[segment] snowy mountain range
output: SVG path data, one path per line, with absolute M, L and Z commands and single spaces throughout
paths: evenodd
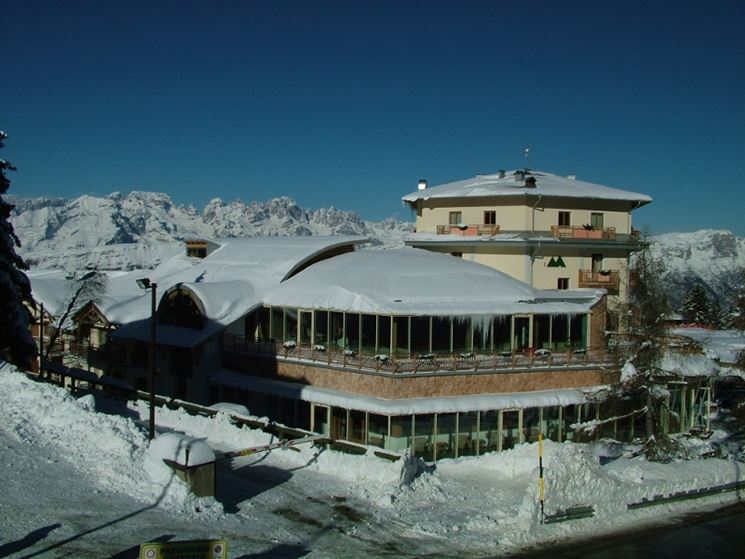
M 222 238 L 267 235 L 366 235 L 375 247 L 401 246 L 405 235 L 413 230 L 413 223 L 388 219 L 381 222 L 365 221 L 355 212 L 326 208 L 312 210 L 301 208 L 292 198 L 280 197 L 264 202 L 226 202 L 218 198 L 211 200 L 201 212 L 193 207 L 175 204 L 167 194 L 135 191 L 128 194 L 113 193 L 106 197 L 84 196 L 69 200 L 58 198 L 6 198 L 16 205 L 12 222 L 23 244 L 20 252 L 34 269 L 57 268 L 74 270 L 94 265 L 101 269 L 120 270 L 152 267 L 165 258 L 182 250 L 180 242 L 188 238 Z M 739 270 L 745 269 L 745 239 L 728 231 L 702 230 L 690 233 L 672 233 L 653 237 L 652 252 L 664 265 L 664 278 L 673 304 L 678 305 L 693 284 L 699 283 L 728 306 L 733 290 L 740 285 Z
M 201 212 L 192 207 L 175 204 L 167 194 L 135 191 L 125 195 L 117 192 L 105 197 L 83 196 L 71 200 L 42 198 L 30 199 L 7 197 L 16 207 L 11 221 L 22 243 L 20 253 L 34 269 L 55 268 L 74 270 L 90 266 L 112 270 L 123 270 L 152 267 L 168 256 L 182 250 L 180 242 L 189 238 L 206 238 L 210 239 L 254 236 L 313 235 L 362 235 L 370 238 L 372 245 L 379 247 L 400 246 L 404 235 L 413 230 L 413 224 L 390 219 L 379 222 L 364 221 L 357 213 L 329 208 L 314 210 L 303 209 L 292 199 L 285 197 L 274 198 L 266 202 L 225 202 L 218 198 L 211 200 Z
M 668 293 L 674 306 L 680 303 L 689 289 L 697 283 L 701 284 L 710 294 L 718 297 L 726 309 L 731 303 L 733 292 L 743 285 L 742 272 L 745 268 L 745 239 L 725 230 L 701 230 L 696 232 L 663 234 L 653 238 L 651 249 L 653 256 L 661 261 L 664 269 L 664 282 L 669 286 Z

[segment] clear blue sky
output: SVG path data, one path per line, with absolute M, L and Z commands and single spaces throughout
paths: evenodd
M 287 194 L 309 209 L 328 206 L 357 211 L 365 218 L 412 217 L 399 201 L 422 177 L 435 184 L 524 165 L 523 147 L 532 145 L 530 167 L 650 194 L 656 202 L 636 213 L 637 226 L 649 225 L 653 233 L 723 227 L 745 235 L 745 2 L 524 1 L 458 2 L 311 2 L 69 1 L 0 0 L 0 127 L 10 135 L 2 155 L 17 166 L 9 193 L 21 196 L 103 194 L 137 189 L 168 192 L 177 203 L 191 203 L 200 208 L 213 197 L 253 201 Z

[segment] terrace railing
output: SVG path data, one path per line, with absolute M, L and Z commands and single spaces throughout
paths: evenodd
M 583 288 L 604 288 L 613 294 L 617 294 L 620 287 L 620 275 L 619 271 L 603 271 L 579 270 L 578 283 L 578 287 Z
M 551 232 L 556 238 L 563 239 L 587 239 L 616 240 L 616 231 L 615 227 L 601 228 L 596 228 L 589 226 L 567 226 L 551 225 Z
M 360 352 L 356 349 L 327 347 L 323 344 L 299 344 L 295 342 L 280 343 L 273 340 L 254 340 L 231 334 L 222 334 L 222 350 L 226 354 L 271 356 L 278 359 L 304 361 L 348 369 L 381 372 L 393 374 L 446 373 L 489 371 L 504 371 L 531 368 L 565 368 L 575 366 L 607 365 L 613 362 L 613 356 L 603 349 L 581 348 L 569 348 L 560 350 L 530 349 L 519 351 L 472 352 L 468 351 L 452 354 L 433 353 L 399 354 Z
M 463 224 L 461 225 L 437 225 L 436 231 L 438 235 L 451 234 L 463 236 L 492 236 L 498 234 L 500 231 L 500 226 L 495 224 Z

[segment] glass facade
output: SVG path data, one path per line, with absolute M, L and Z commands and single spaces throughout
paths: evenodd
M 582 442 L 605 437 L 620 441 L 629 441 L 644 435 L 644 416 L 634 414 L 636 407 L 633 401 L 615 403 L 612 410 L 595 403 L 480 411 L 392 415 L 381 414 L 318 404 L 268 394 L 254 393 L 246 390 L 222 387 L 222 400 L 242 403 L 250 409 L 252 414 L 265 416 L 280 423 L 326 435 L 335 440 L 374 447 L 393 453 L 409 452 L 427 461 L 481 455 L 492 452 L 509 450 L 522 443 L 535 443 L 541 434 L 545 440 Z M 687 390 L 677 386 L 671 391 L 670 408 L 679 408 Z M 694 404 L 685 408 L 690 412 L 708 399 L 708 386 L 702 386 L 698 398 L 690 397 Z M 600 420 L 594 430 L 582 430 L 582 423 Z M 671 421 L 671 429 L 678 426 Z
M 507 316 L 498 315 L 468 316 L 399 316 L 350 313 L 319 309 L 304 309 L 276 307 L 262 307 L 245 317 L 245 337 L 249 339 L 274 340 L 282 343 L 292 341 L 303 345 L 359 352 L 370 355 L 389 354 L 399 357 L 419 357 L 433 355 L 469 356 L 474 353 L 504 355 L 529 349 L 547 349 L 586 348 L 588 344 L 588 315 L 529 315 Z

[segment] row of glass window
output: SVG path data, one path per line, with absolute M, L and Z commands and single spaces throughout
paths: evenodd
M 392 354 L 516 351 L 528 348 L 563 349 L 571 347 L 578 348 L 587 346 L 588 315 L 584 314 L 483 316 L 394 316 L 276 307 L 263 307 L 245 318 L 245 337 L 263 340 L 290 341 L 333 348 Z
M 597 403 L 466 412 L 395 415 L 385 415 L 313 403 L 226 387 L 221 387 L 223 400 L 244 403 L 254 415 L 264 416 L 283 424 L 327 435 L 334 440 L 373 446 L 395 453 L 409 451 L 428 461 L 476 455 L 513 448 L 517 444 L 537 441 L 539 433 L 546 439 L 558 442 L 569 441 L 582 442 L 596 438 L 607 438 L 627 442 L 645 436 L 646 426 L 642 403 L 632 400 L 617 403 L 612 407 Z M 686 414 L 693 417 L 697 410 L 706 406 L 709 396 L 708 385 L 698 390 L 673 388 L 666 408 L 665 429 L 672 434 L 705 423 L 697 416 L 698 421 L 685 421 Z M 577 425 L 597 420 L 596 429 L 586 431 Z

